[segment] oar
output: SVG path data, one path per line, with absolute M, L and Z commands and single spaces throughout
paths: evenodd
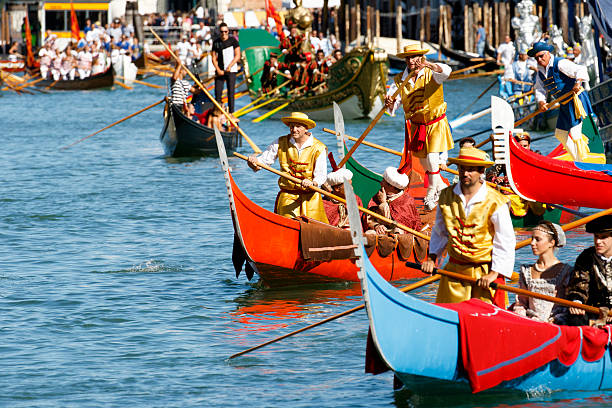
M 450 77 L 446 80 L 452 81 L 453 80 L 457 80 L 471 78 L 484 76 L 497 75 L 502 73 L 504 72 L 503 68 L 498 70 L 493 70 L 495 71 L 477 73 L 471 74 L 461 75 L 454 77 Z
M 158 105 L 165 101 L 165 97 L 159 101 L 140 110 L 123 118 L 85 137 L 69 145 L 62 147 L 61 150 L 63 150 L 73 146 L 95 135 L 116 125 L 141 113 Z
M 360 305 L 310 325 L 294 331 L 258 345 L 242 351 L 232 355 L 228 359 L 232 359 L 271 344 L 321 325 L 347 315 L 351 314 L 364 308 L 364 304 Z M 441 277 L 438 275 L 433 275 L 410 285 L 404 287 L 399 290 L 403 292 L 408 292 L 416 289 L 436 281 Z M 416 269 L 420 269 L 420 265 L 419 267 Z
M 267 97 L 275 92 L 288 84 L 292 80 L 289 80 L 284 82 L 280 85 L 270 91 L 263 94 L 259 97 L 250 103 L 244 106 L 240 109 L 235 112 L 234 111 L 234 115 L 238 114 L 242 115 L 243 113 L 242 112 L 254 104 L 256 104 Z
M 549 106 L 547 110 L 551 110 L 555 108 L 559 105 L 565 102 L 570 99 L 573 95 L 573 91 L 571 91 L 554 100 L 549 104 L 548 103 Z M 523 123 L 541 113 L 546 111 L 540 111 L 538 108 L 536 111 L 519 120 L 515 123 L 515 127 L 518 126 Z
M 598 308 L 567 300 L 531 291 L 493 282 L 491 282 L 489 287 L 502 290 L 520 295 L 526 296 L 551 302 L 565 306 L 584 310 L 590 313 L 598 314 L 601 312 Z M 443 275 L 459 281 L 469 282 L 473 284 L 477 283 L 478 279 L 470 276 L 437 268 L 434 268 L 433 273 Z M 414 268 L 420 267 L 420 265 L 412 262 L 406 262 L 407 266 Z M 612 316 L 612 310 L 607 314 Z
M 469 105 L 458 115 L 456 117 L 454 120 L 456 120 L 460 117 L 464 115 L 475 103 L 498 82 L 496 78 L 476 99 Z
M 115 84 L 119 85 L 124 88 L 128 90 L 133 90 L 133 88 L 127 85 L 116 79 L 114 81 Z
M 218 109 L 225 115 L 228 120 L 237 130 L 249 144 L 253 150 L 257 153 L 261 153 L 261 151 L 258 147 L 248 136 L 237 124 L 233 118 L 215 99 L 205 87 L 195 76 L 191 71 L 187 69 L 176 55 L 171 49 L 151 27 L 149 27 L 150 31 L 172 56 L 181 67 L 186 70 L 186 71 L 192 79 L 202 90 L 209 98 Z
M 363 141 L 376 124 L 384 114 L 387 108 L 383 106 L 380 111 L 377 115 L 372 121 L 356 142 L 351 148 L 345 156 L 338 165 L 338 168 L 342 168 L 357 148 Z M 406 86 L 408 82 L 416 73 L 413 72 L 404 80 L 393 94 L 391 99 L 395 99 L 400 93 L 402 89 Z
M 160 89 L 165 89 L 166 87 L 159 85 L 153 84 L 143 81 L 138 80 L 136 79 L 132 79 L 132 82 L 143 85 L 153 88 Z M 118 76 L 116 77 L 125 81 L 125 78 L 121 76 Z
M 418 237 L 429 241 L 430 237 L 422 233 L 397 222 L 393 220 L 378 214 L 364 207 L 359 207 L 359 210 L 378 219 L 379 219 L 386 223 L 410 233 Z M 263 164 L 258 162 L 256 165 L 295 183 L 300 184 L 302 180 Z M 310 189 L 335 200 L 347 204 L 345 199 L 330 193 L 320 188 L 313 185 Z M 234 155 L 248 162 L 248 157 L 237 152 L 233 152 Z
M 454 71 L 450 74 L 451 77 L 460 73 L 474 69 L 480 68 L 481 67 L 487 64 L 487 62 L 483 62 L 472 66 L 466 67 L 465 68 Z
M 269 104 L 281 98 L 275 97 L 277 98 L 272 98 L 268 99 L 261 103 L 253 106 L 245 110 L 241 110 L 240 112 L 236 113 L 234 113 L 234 116 L 238 118 L 259 108 Z
M 277 112 L 283 109 L 289 105 L 292 101 L 288 101 L 288 102 L 282 104 L 277 107 L 258 117 L 252 120 L 252 122 L 257 123 L 258 123 L 268 118 L 273 115 Z

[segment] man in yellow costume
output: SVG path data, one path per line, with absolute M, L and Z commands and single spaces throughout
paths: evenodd
M 508 207 L 508 198 L 490 187 L 484 182 L 484 169 L 494 164 L 487 157 L 484 151 L 471 147 L 461 149 L 458 157 L 449 159 L 450 163 L 457 164 L 459 169 L 459 182 L 444 189 L 440 195 L 434 227 L 432 231 L 428 258 L 422 265 L 422 270 L 427 273 L 432 273 L 436 261 L 446 250 L 450 258 L 444 269 L 466 275 L 478 279 L 478 283 L 472 287 L 469 283 L 455 281 L 443 276 L 440 281 L 436 301 L 440 303 L 452 303 L 477 298 L 489 303 L 505 308 L 505 294 L 498 290 L 494 295 L 488 285 L 495 281 L 503 284 L 503 277 L 511 277 L 514 265 L 516 240 Z
M 430 50 L 422 48 L 417 44 L 404 47 L 404 52 L 396 54 L 401 58 L 405 58 L 407 66 L 403 73 L 396 75 L 385 99 L 385 105 L 391 115 L 402 103 L 405 119 L 405 137 L 404 154 L 399 171 L 403 173 L 410 170 L 410 152 L 419 158 L 428 177 L 425 182 L 428 189 L 424 202 L 427 208 L 431 210 L 436 206 L 440 191 L 446 186 L 440 175 L 440 164 L 444 163 L 447 152 L 454 147 L 450 128 L 446 115 L 446 109 L 447 105 L 444 100 L 443 83 L 449 76 L 452 68 L 445 64 L 428 62 L 424 55 Z M 411 78 L 406 85 L 402 87 L 399 98 L 392 98 L 395 92 L 407 78 Z
M 290 129 L 290 134 L 280 137 L 258 156 L 249 156 L 249 166 L 255 171 L 259 170 L 258 161 L 269 166 L 278 158 L 281 171 L 303 180 L 299 184 L 282 177 L 278 181 L 280 191 L 276 199 L 275 212 L 285 217 L 294 218 L 301 216 L 306 216 L 313 219 L 328 223 L 323 204 L 320 194 L 311 190 L 311 185 L 320 186 L 326 181 L 327 173 L 327 161 L 326 146 L 314 137 L 309 130 L 315 127 L 316 123 L 305 114 L 300 112 L 294 112 L 289 116 L 281 119 Z

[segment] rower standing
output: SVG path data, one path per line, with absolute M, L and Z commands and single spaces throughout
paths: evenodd
M 405 121 L 405 142 L 402 160 L 399 171 L 404 172 L 408 171 L 411 163 L 409 156 L 410 151 L 420 159 L 422 166 L 426 170 L 427 178 L 426 183 L 428 188 L 424 203 L 429 210 L 435 208 L 440 191 L 446 187 L 440 175 L 441 156 L 454 147 L 450 128 L 446 115 L 447 104 L 444 100 L 443 83 L 449 76 L 452 68 L 445 64 L 428 62 L 425 57 L 428 49 L 423 49 L 417 44 L 404 47 L 404 52 L 396 55 L 401 58 L 405 58 L 407 66 L 403 73 L 396 75 L 385 99 L 385 105 L 392 115 L 401 102 L 404 111 Z M 404 80 L 410 76 L 408 83 L 401 91 L 401 97 L 399 101 L 391 97 Z
M 290 116 L 281 119 L 290 129 L 290 134 L 280 137 L 258 156 L 250 156 L 248 162 L 250 167 L 255 171 L 259 170 L 258 161 L 269 166 L 278 158 L 281 171 L 302 180 L 299 184 L 282 177 L 278 181 L 280 189 L 275 204 L 275 212 L 280 215 L 291 218 L 303 216 L 328 223 L 320 194 L 310 189 L 311 186 L 320 186 L 326 181 L 327 173 L 327 163 L 326 146 L 314 137 L 309 130 L 315 127 L 316 123 L 305 114 L 300 112 L 292 112 Z
M 550 45 L 544 42 L 536 42 L 528 53 L 529 57 L 535 57 L 539 67 L 535 87 L 535 95 L 540 111 L 546 111 L 548 107 L 546 100 L 547 92 L 555 98 L 561 97 L 570 91 L 574 93 L 573 97 L 561 103 L 555 131 L 555 136 L 565 148 L 575 161 L 583 161 L 588 155 L 588 146 L 582 135 L 582 120 L 593 112 L 589 98 L 582 85 L 584 81 L 588 82 L 589 78 L 586 66 L 576 64 L 568 59 L 553 57 L 550 52 L 555 49 Z
M 261 82 L 262 91 L 265 93 L 269 92 L 277 86 L 277 73 L 279 69 L 282 69 L 282 67 L 278 60 L 278 54 L 274 53 L 270 53 L 270 58 L 265 63 L 262 71 Z
M 215 98 L 220 104 L 222 101 L 222 97 L 224 82 L 227 86 L 228 108 L 230 113 L 234 112 L 234 99 L 236 75 L 238 71 L 238 62 L 240 59 L 240 47 L 238 42 L 235 37 L 229 35 L 229 29 L 226 23 L 219 24 L 220 37 L 213 42 L 212 51 L 212 62 L 216 72 L 215 81 Z
M 447 251 L 449 256 L 449 261 L 444 269 L 476 278 L 478 283 L 474 286 L 442 276 L 439 285 L 436 302 L 441 303 L 453 303 L 476 298 L 505 308 L 505 295 L 500 290 L 493 295 L 489 286 L 494 280 L 503 283 L 503 277 L 511 277 L 514 265 L 516 241 L 508 206 L 508 198 L 488 186 L 482 178 L 485 169 L 494 163 L 487 160 L 485 151 L 474 148 L 461 148 L 458 158 L 449 158 L 449 162 L 459 166 L 459 183 L 445 188 L 441 193 L 430 243 L 428 259 L 422 264 L 422 270 L 427 273 L 432 273 L 437 259 Z

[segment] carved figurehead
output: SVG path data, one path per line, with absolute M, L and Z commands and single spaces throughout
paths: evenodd
M 526 47 L 531 48 L 532 44 L 540 39 L 542 33 L 539 20 L 537 16 L 533 14 L 533 2 L 530 0 L 524 0 L 517 4 L 517 13 L 518 15 L 512 18 L 511 23 L 515 31 L 516 45 L 519 50 Z
M 313 16 L 309 9 L 302 6 L 302 0 L 294 0 L 296 7 L 289 11 L 286 19 L 286 23 L 288 27 L 296 26 L 300 35 L 305 35 L 305 38 L 310 38 L 310 34 L 312 30 Z M 312 52 L 310 44 L 310 41 L 302 41 L 301 51 L 305 53 L 308 52 Z

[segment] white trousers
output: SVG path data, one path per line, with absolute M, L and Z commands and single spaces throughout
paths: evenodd
M 444 183 L 439 172 L 440 168 L 441 157 L 441 153 L 437 152 L 433 153 L 428 153 L 425 158 L 419 158 L 421 164 L 425 171 L 431 172 L 427 174 L 429 186 L 427 190 L 431 190 L 438 185 L 442 186 Z M 429 174 L 434 173 L 436 174 Z
M 582 121 L 579 124 L 571 128 L 569 132 L 565 130 L 555 129 L 555 136 L 560 142 L 564 147 L 567 152 L 571 155 L 574 161 L 576 161 L 578 156 L 577 148 L 575 141 L 582 139 Z M 580 158 L 577 159 L 580 160 Z
M 89 77 L 91 73 L 91 70 L 87 69 L 89 70 L 81 69 L 79 67 L 78 72 L 80 79 L 84 79 Z

